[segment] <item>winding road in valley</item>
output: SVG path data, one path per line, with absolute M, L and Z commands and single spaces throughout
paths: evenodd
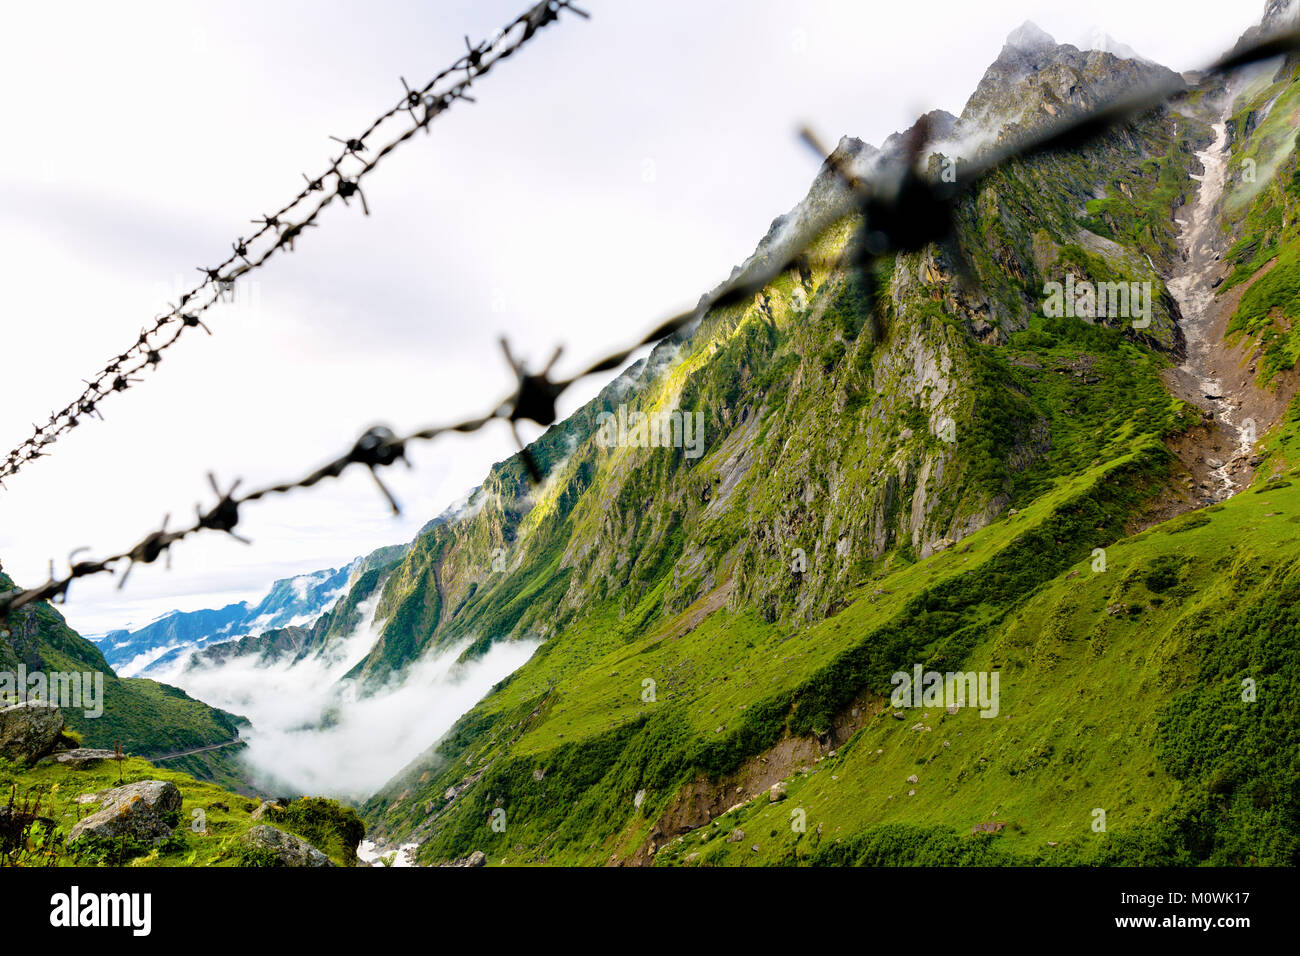
M 231 740 L 205 746 L 153 756 L 147 756 L 143 758 L 152 763 L 160 761 L 173 759 L 216 750 L 246 742 L 242 738 L 237 737 Z

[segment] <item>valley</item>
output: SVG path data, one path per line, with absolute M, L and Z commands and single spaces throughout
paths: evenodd
M 274 584 L 263 601 L 174 616 L 89 643 L 48 604 L 24 609 L 0 650 L 0 663 L 106 672 L 106 721 L 77 718 L 33 760 L 0 759 L 0 785 L 57 793 L 59 827 L 79 825 L 82 790 L 103 798 L 123 762 L 95 757 L 74 771 L 58 753 L 125 742 L 127 776 L 178 787 L 177 806 L 211 820 L 140 854 L 151 865 L 268 865 L 264 818 L 309 843 L 288 858 L 370 865 L 784 866 L 795 865 L 1201 866 L 1296 865 L 1300 856 L 1300 441 L 1300 296 L 1300 61 L 1278 58 L 1225 80 L 1171 71 L 1110 40 L 1085 51 L 1027 23 L 1010 34 L 958 115 L 937 111 L 876 147 L 844 136 L 797 205 L 777 219 L 733 277 L 783 258 L 795 240 L 812 239 L 810 253 L 750 297 L 709 306 L 527 447 L 541 482 L 519 454 L 495 464 L 467 499 L 430 521 L 412 541 Z M 841 172 L 886 175 L 921 131 L 933 133 L 918 161 L 932 171 L 961 165 L 1153 83 L 1178 84 L 1171 100 L 1078 146 L 1010 160 L 960 197 L 947 241 L 876 255 L 863 269 L 837 267 L 867 231 Z M 1149 289 L 1142 318 L 1074 306 L 1100 287 Z M 970 698 L 919 690 L 925 673 L 969 680 Z M 625 423 L 688 423 L 653 440 Z

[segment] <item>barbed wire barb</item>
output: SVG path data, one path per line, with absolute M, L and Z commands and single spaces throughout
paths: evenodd
M 457 100 L 474 101 L 465 92 L 471 81 L 488 74 L 497 63 L 513 55 L 566 10 L 585 18 L 590 16 L 565 0 L 544 0 L 533 5 L 497 32 L 494 39 L 474 45 L 466 39 L 468 51 L 416 90 L 402 80 L 404 95 L 398 103 L 379 115 L 358 136 L 329 136 L 344 145 L 343 152 L 316 178 L 301 174 L 306 185 L 281 209 L 251 221 L 260 227 L 250 236 L 236 238 L 226 259 L 215 266 L 197 267 L 204 278 L 179 298 L 145 335 L 88 381 L 82 395 L 40 427 L 33 426 L 33 435 L 0 458 L 0 482 L 47 453 L 43 452 L 76 425 L 69 412 L 81 403 L 130 389 L 144 380 L 137 375 L 157 368 L 184 328 L 200 325 L 211 335 L 211 330 L 199 317 L 234 293 L 235 280 L 262 266 L 279 250 L 294 251 L 294 242 L 305 228 L 316 226 L 318 217 L 338 198 L 347 206 L 356 197 L 364 215 L 371 215 L 361 182 L 378 164 L 422 127 L 428 132 L 430 123 Z M 392 134 L 382 146 L 371 145 L 401 112 L 408 114 L 408 127 Z M 175 325 L 178 333 L 162 341 L 154 341 L 167 327 Z M 341 168 L 349 159 L 362 165 L 353 173 Z M 415 107 L 424 104 L 423 115 L 417 115 Z M 374 154 L 368 161 L 361 153 Z

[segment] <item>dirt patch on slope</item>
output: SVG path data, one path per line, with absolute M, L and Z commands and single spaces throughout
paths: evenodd
M 870 719 L 888 707 L 888 699 L 864 693 L 836 716 L 829 731 L 825 735 L 804 737 L 786 736 L 766 751 L 745 761 L 739 769 L 717 781 L 701 777 L 681 788 L 652 828 L 646 841 L 627 859 L 611 858 L 609 865 L 649 866 L 657 848 L 683 834 L 709 824 L 714 818 L 751 800 L 769 800 L 769 789 L 775 784 L 819 762 L 843 744 Z
M 1257 364 L 1262 352 L 1255 340 L 1237 334 L 1232 342 L 1227 341 L 1227 327 L 1245 291 L 1272 269 L 1276 259 L 1260 269 L 1250 280 L 1224 295 L 1215 297 L 1207 306 L 1203 332 L 1207 344 L 1200 365 L 1201 376 L 1189 374 L 1185 366 L 1166 370 L 1165 381 L 1174 395 L 1203 409 L 1201 423 L 1174 439 L 1169 446 L 1186 470 L 1181 479 L 1187 497 L 1184 506 L 1170 514 L 1219 502 L 1250 485 L 1260 459 L 1253 441 L 1281 421 L 1296 390 L 1299 377 L 1294 369 L 1278 374 L 1266 389 L 1256 384 Z M 1222 266 L 1217 264 L 1213 272 L 1222 273 Z

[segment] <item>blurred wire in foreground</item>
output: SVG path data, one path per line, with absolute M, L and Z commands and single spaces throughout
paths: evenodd
M 473 45 L 465 38 L 467 52 L 420 88 L 414 90 L 402 79 L 404 97 L 353 138 L 330 137 L 345 147 L 315 179 L 302 175 L 306 185 L 280 210 L 252 221 L 261 226 L 247 238 L 239 237 L 231 245 L 232 253 L 216 266 L 198 268 L 204 279 L 180 296 L 179 302 L 146 326 L 132 345 L 107 362 L 87 383 L 81 395 L 40 425 L 33 425 L 34 433 L 0 460 L 0 484 L 28 463 L 47 454 L 43 451 L 87 416 L 101 417 L 100 407 L 107 396 L 128 390 L 143 380 L 137 376 L 154 369 L 187 330 L 199 327 L 211 334 L 201 319 L 208 309 L 234 295 L 236 280 L 261 267 L 280 250 L 291 250 L 304 229 L 316 226 L 321 212 L 338 198 L 347 206 L 354 197 L 366 216 L 370 212 L 360 183 L 386 157 L 421 128 L 425 129 L 457 100 L 475 101 L 467 94 L 473 80 L 488 73 L 499 62 L 514 54 L 566 10 L 588 17 L 568 0 L 543 0 L 502 28 L 492 39 Z M 377 148 L 370 142 L 404 113 L 409 121 L 403 132 Z M 312 196 L 321 196 L 312 206 Z

